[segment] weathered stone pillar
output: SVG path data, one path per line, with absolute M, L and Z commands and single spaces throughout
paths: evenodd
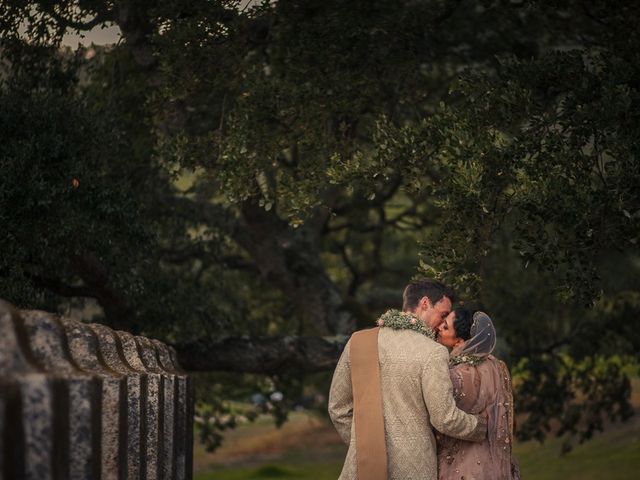
M 22 326 L 17 312 L 6 302 L 0 301 L 0 382 L 2 386 L 0 393 L 4 414 L 0 424 L 0 435 L 4 448 L 0 451 L 3 479 L 13 479 L 44 480 L 53 479 L 59 471 L 59 462 L 54 461 L 54 412 L 53 408 L 54 388 L 54 379 L 48 376 L 32 360 L 28 346 L 28 339 L 24 330 L 18 330 Z
M 141 393 L 141 420 L 140 444 L 141 452 L 140 473 L 142 478 L 146 480 L 158 480 L 158 450 L 159 440 L 158 435 L 160 414 L 159 410 L 160 396 L 160 375 L 147 370 L 142 362 L 134 336 L 126 332 L 115 331 L 120 341 L 126 364 L 140 376 L 142 388 Z
M 143 391 L 141 376 L 126 363 L 121 352 L 118 338 L 113 330 L 99 324 L 89 324 L 90 329 L 97 335 L 100 356 L 106 366 L 121 376 L 125 384 L 124 393 L 120 395 L 119 409 L 120 415 L 119 461 L 118 463 L 121 477 L 133 480 L 141 479 L 141 454 L 140 435 L 143 411 L 142 409 Z
M 174 452 L 172 470 L 173 474 L 171 478 L 182 480 L 192 478 L 193 421 L 184 421 L 188 419 L 193 419 L 194 414 L 193 409 L 194 404 L 192 400 L 195 396 L 191 379 L 185 372 L 180 369 L 175 358 L 175 349 L 154 340 L 158 354 L 160 365 L 167 371 L 172 373 L 174 382 L 173 388 L 174 404 Z
M 191 379 L 178 365 L 175 350 L 169 346 L 169 357 L 171 362 L 171 366 L 178 376 L 178 386 L 177 393 L 178 397 L 176 410 L 178 419 L 177 427 L 178 431 L 177 439 L 181 442 L 179 446 L 179 451 L 184 448 L 184 452 L 177 456 L 176 461 L 178 462 L 177 469 L 177 478 L 186 478 L 188 479 L 192 477 L 192 464 L 191 459 L 193 454 L 192 450 L 193 444 L 193 422 L 186 422 L 185 418 L 193 418 L 193 410 L 194 404 L 187 399 L 195 397 L 194 387 Z
M 53 398 L 53 403 L 57 419 L 54 434 L 54 448 L 62 476 L 73 480 L 100 478 L 100 422 L 96 421 L 100 414 L 100 383 L 98 378 L 80 370 L 71 357 L 63 328 L 57 318 L 45 312 L 37 311 L 22 311 L 20 315 L 23 321 L 22 326 L 26 331 L 30 350 L 38 366 L 46 372 L 47 376 L 55 379 L 58 387 Z
M 172 375 L 161 367 L 158 360 L 158 354 L 153 343 L 145 337 L 137 336 L 134 340 L 139 352 L 141 361 L 149 374 L 149 386 L 154 385 L 157 377 L 157 402 L 151 402 L 150 409 L 157 411 L 157 422 L 152 429 L 148 429 L 150 440 L 156 443 L 155 457 L 148 456 L 148 463 L 152 461 L 156 468 L 154 472 L 148 472 L 148 478 L 162 479 L 167 478 L 172 478 L 169 468 L 173 462 L 171 457 L 166 455 L 167 452 L 173 452 L 173 423 L 175 419 L 173 415 L 174 406 L 172 393 L 166 392 L 173 384 Z M 158 438 L 163 440 L 158 442 Z
M 0 480 L 27 479 L 39 480 L 78 479 L 140 480 L 155 479 L 190 479 L 192 456 L 193 392 L 189 377 L 178 369 L 169 347 L 158 341 L 114 331 L 97 323 L 89 325 L 39 311 L 18 311 L 5 302 L 0 301 Z
M 121 398 L 126 398 L 126 378 L 122 375 L 108 367 L 101 359 L 97 336 L 89 326 L 72 320 L 61 318 L 60 320 L 64 328 L 72 359 L 82 371 L 99 378 L 101 394 L 100 413 L 100 422 L 101 426 L 99 438 L 101 478 L 107 480 L 117 480 L 122 477 L 118 463 L 126 459 L 126 452 L 120 445 L 120 433 L 121 425 L 126 417 L 126 410 L 120 408 Z

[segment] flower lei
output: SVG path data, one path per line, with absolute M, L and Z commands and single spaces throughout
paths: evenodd
M 422 334 L 435 341 L 436 336 L 434 330 L 427 326 L 414 314 L 407 312 L 402 312 L 395 309 L 391 309 L 386 312 L 378 319 L 377 324 L 379 327 L 390 328 L 396 330 L 406 329 L 415 331 Z
M 449 362 L 451 366 L 454 366 L 462 363 L 467 364 L 471 366 L 476 366 L 482 363 L 487 358 L 474 355 L 457 355 L 450 357 Z

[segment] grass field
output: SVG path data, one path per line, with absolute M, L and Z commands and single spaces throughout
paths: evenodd
M 295 479 L 334 480 L 338 477 L 346 451 L 332 427 L 326 420 L 296 412 L 280 430 L 276 429 L 268 419 L 260 419 L 256 423 L 241 426 L 228 434 L 222 447 L 213 454 L 206 453 L 196 440 L 194 460 L 195 480 L 244 480 Z M 525 480 L 594 480 L 598 479 L 621 480 L 640 478 L 640 382 L 634 381 L 634 402 L 637 414 L 624 424 L 611 425 L 591 441 L 577 447 L 567 455 L 560 455 L 561 442 L 553 437 L 542 444 L 531 442 L 516 444 L 515 451 Z

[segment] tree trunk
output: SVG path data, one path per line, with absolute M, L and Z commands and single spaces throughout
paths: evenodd
M 254 201 L 243 203 L 241 212 L 249 234 L 236 239 L 250 254 L 259 270 L 267 282 L 276 286 L 290 300 L 292 310 L 302 321 L 300 332 L 309 334 L 326 335 L 347 335 L 355 330 L 355 321 L 353 317 L 344 307 L 344 299 L 339 289 L 328 276 L 320 258 L 319 247 L 320 231 L 313 227 L 303 225 L 297 230 L 281 219 L 273 211 L 267 211 Z

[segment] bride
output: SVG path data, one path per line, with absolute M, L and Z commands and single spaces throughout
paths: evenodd
M 454 397 L 459 408 L 471 414 L 486 414 L 488 419 L 488 432 L 487 439 L 481 443 L 468 442 L 441 435 L 438 436 L 438 471 L 440 480 L 466 479 L 487 480 L 520 480 L 520 472 L 512 455 L 513 433 L 513 401 L 510 374 L 505 364 L 491 355 L 496 343 L 496 333 L 490 318 L 483 312 L 478 311 L 474 313 L 464 308 L 457 308 L 449 314 L 438 330 L 438 342 L 451 349 L 450 360 L 450 374 L 454 389 Z

